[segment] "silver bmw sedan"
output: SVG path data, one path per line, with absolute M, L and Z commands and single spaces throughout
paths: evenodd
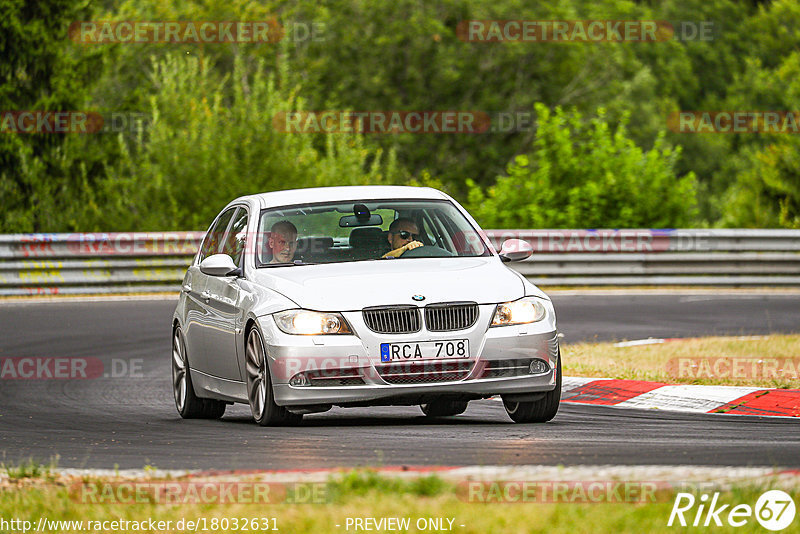
M 259 425 L 296 425 L 305 414 L 327 411 L 333 406 L 419 405 L 427 417 L 455 416 L 465 411 L 469 401 L 500 395 L 507 414 L 517 423 L 547 422 L 555 416 L 560 403 L 561 365 L 554 309 L 548 296 L 504 263 L 530 257 L 530 244 L 513 238 L 504 242 L 499 254 L 467 211 L 444 192 L 428 188 L 389 186 L 354 186 L 280 191 L 242 197 L 230 202 L 213 221 L 184 279 L 172 326 L 172 373 L 175 404 L 183 418 L 221 418 L 230 403 L 247 403 Z

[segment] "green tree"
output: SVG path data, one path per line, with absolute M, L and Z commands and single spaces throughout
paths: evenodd
M 724 200 L 726 208 L 723 224 L 731 226 L 759 228 L 770 227 L 779 227 L 800 229 L 800 143 L 794 137 L 775 139 L 773 143 L 760 150 L 749 149 L 745 156 L 741 171 L 736 181 L 729 189 Z
M 226 202 L 238 196 L 255 192 L 319 186 L 394 183 L 401 179 L 392 154 L 368 148 L 358 134 L 338 134 L 316 139 L 314 135 L 283 133 L 273 127 L 273 118 L 281 112 L 303 110 L 304 104 L 298 88 L 288 88 L 276 82 L 276 76 L 266 73 L 261 62 L 249 66 L 244 58 L 238 57 L 230 76 L 221 76 L 205 62 L 191 57 L 168 55 L 153 63 L 151 74 L 156 89 L 150 100 L 153 123 L 132 144 L 120 137 L 122 156 L 119 162 L 107 164 L 107 177 L 101 184 L 94 202 L 96 222 L 114 230 L 188 228 L 203 228 Z
M 652 143 L 671 104 L 660 100 L 655 76 L 637 57 L 636 45 L 608 43 L 562 43 L 530 42 L 483 43 L 462 41 L 457 34 L 458 24 L 470 20 L 500 20 L 649 19 L 650 8 L 625 0 L 574 0 L 552 3 L 535 3 L 512 0 L 463 2 L 459 0 L 416 1 L 404 0 L 389 2 L 356 0 L 317 3 L 301 2 L 284 16 L 321 21 L 326 25 L 325 41 L 302 43 L 291 50 L 297 73 L 308 90 L 308 106 L 316 110 L 338 105 L 349 109 L 472 110 L 494 114 L 504 112 L 533 117 L 534 103 L 574 107 L 588 114 L 603 104 L 616 119 L 626 112 L 635 116 L 632 127 L 638 139 Z M 397 150 L 399 161 L 415 176 L 427 170 L 458 193 L 465 193 L 464 176 L 470 176 L 480 185 L 488 185 L 512 157 L 523 152 L 533 139 L 533 131 L 518 124 L 505 130 L 496 123 L 495 131 L 482 134 L 434 135 L 375 135 L 373 141 Z M 663 56 L 674 55 L 674 42 Z
M 691 173 L 682 177 L 676 176 L 674 168 L 681 150 L 668 146 L 661 135 L 651 150 L 644 151 L 627 136 L 624 120 L 615 127 L 610 126 L 602 109 L 597 110 L 597 116 L 587 121 L 576 111 L 566 112 L 557 107 L 552 114 L 543 104 L 536 104 L 538 123 L 532 153 L 515 158 L 508 166 L 506 174 L 497 178 L 497 183 L 485 190 L 470 180 L 469 209 L 484 228 L 598 228 L 677 227 L 686 225 L 693 219 L 695 179 Z
M 614 118 L 630 112 L 632 135 L 644 144 L 652 143 L 663 122 L 662 116 L 673 107 L 670 96 L 659 97 L 657 77 L 637 56 L 637 47 L 607 43 L 468 43 L 458 39 L 458 24 L 471 19 L 498 19 L 563 20 L 589 18 L 629 20 L 650 18 L 651 9 L 627 0 L 570 0 L 556 4 L 531 5 L 517 0 L 463 2 L 459 0 L 436 0 L 432 2 L 359 0 L 280 2 L 169 0 L 127 0 L 107 18 L 142 20 L 258 20 L 275 15 L 288 31 L 282 44 L 246 44 L 174 45 L 154 44 L 114 45 L 114 53 L 108 57 L 100 97 L 127 109 L 146 95 L 150 81 L 142 76 L 150 53 L 159 57 L 171 51 L 207 59 L 212 69 L 228 72 L 237 54 L 264 61 L 265 69 L 274 70 L 281 56 L 289 60 L 288 83 L 302 85 L 309 109 L 398 110 L 461 110 L 532 115 L 534 102 L 575 107 L 588 114 L 603 104 Z M 486 184 L 532 140 L 532 131 L 517 125 L 485 134 L 427 135 L 370 135 L 366 143 L 397 151 L 399 162 L 415 176 L 427 169 L 454 190 L 464 193 L 464 175 Z M 665 43 L 658 70 L 673 74 L 681 46 L 677 43 Z M 320 24 L 318 39 L 294 39 L 290 30 L 295 23 Z M 674 74 L 675 87 L 686 79 Z
M 81 109 L 87 98 L 94 68 L 98 60 L 98 55 L 79 53 L 67 41 L 67 30 L 71 22 L 89 17 L 90 10 L 82 0 L 41 0 L 34 2 L 22 0 L 4 0 L 0 5 L 0 94 L 0 111 L 56 111 Z M 52 213 L 61 211 L 72 199 L 69 193 L 76 185 L 76 178 L 80 175 L 72 165 L 76 161 L 64 156 L 65 135 L 54 134 L 24 134 L 2 133 L 0 139 L 0 232 L 41 231 L 53 230 Z
M 673 221 L 667 225 L 795 225 L 793 141 L 789 136 L 663 133 L 668 113 L 679 110 L 796 110 L 799 99 L 800 4 L 795 0 L 750 1 L 732 0 L 571 0 L 534 4 L 520 0 L 397 0 L 297 0 L 129 0 L 86 3 L 78 0 L 4 1 L 0 5 L 0 110 L 73 110 L 155 113 L 156 120 L 150 131 L 137 135 L 0 135 L 0 232 L 97 230 L 194 224 L 182 210 L 190 190 L 207 191 L 203 176 L 215 176 L 219 198 L 247 191 L 286 187 L 284 182 L 259 175 L 251 158 L 264 159 L 273 176 L 290 176 L 293 184 L 372 182 L 438 183 L 456 197 L 467 197 L 466 177 L 472 177 L 471 195 L 486 194 L 499 175 L 542 173 L 536 147 L 545 137 L 535 128 L 514 127 L 481 134 L 287 136 L 273 130 L 264 110 L 250 110 L 262 121 L 245 132 L 235 126 L 257 76 L 273 83 L 281 109 L 418 110 L 467 110 L 527 114 L 542 126 L 534 105 L 573 110 L 580 115 L 581 128 L 563 127 L 587 139 L 595 118 L 616 135 L 624 122 L 624 137 L 646 156 L 655 151 L 674 177 L 697 177 L 681 215 L 641 219 Z M 655 20 L 713 22 L 713 39 L 648 43 L 465 43 L 457 37 L 458 23 L 473 19 L 508 20 Z M 274 17 L 290 31 L 281 43 L 227 44 L 132 43 L 79 45 L 66 38 L 69 23 L 78 20 L 262 20 Z M 600 207 L 590 186 L 571 168 L 556 162 L 556 190 L 572 191 L 559 201 L 575 206 L 571 218 L 578 225 L 618 226 L 651 201 L 631 192 Z M 293 23 L 322 24 L 322 40 L 294 39 Z M 587 171 L 602 193 L 629 187 Z M 261 141 L 288 158 L 303 156 L 296 162 L 276 162 L 258 146 Z M 178 75 L 190 77 L 184 98 L 169 88 Z M 217 144 L 233 157 L 202 151 L 199 142 Z M 574 149 L 598 157 L 603 154 L 578 138 Z M 182 117 L 213 135 L 185 133 Z M 240 174 L 221 181 L 223 164 Z M 201 185 L 180 181 L 191 175 L 180 167 L 191 169 Z M 229 140 L 233 132 L 249 144 L 245 149 Z M 212 117 L 194 116 L 207 106 Z M 612 159 L 634 150 L 618 148 Z M 519 165 L 518 155 L 528 157 L 528 167 Z M 670 210 L 656 202 L 654 214 Z M 201 219 L 207 208 L 195 206 Z M 634 204 L 613 209 L 614 202 Z M 244 74 L 245 85 L 234 80 Z

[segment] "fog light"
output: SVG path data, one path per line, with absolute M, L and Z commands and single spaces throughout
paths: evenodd
M 545 373 L 549 371 L 549 365 L 544 361 L 539 359 L 535 359 L 530 362 L 529 370 L 530 374 L 541 374 Z
M 292 377 L 289 381 L 289 385 L 297 387 L 306 386 L 310 385 L 310 381 L 308 377 L 303 373 L 298 373 Z

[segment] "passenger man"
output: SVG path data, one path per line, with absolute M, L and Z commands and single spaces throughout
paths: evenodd
M 418 240 L 419 236 L 419 231 L 416 223 L 412 220 L 408 218 L 398 218 L 392 222 L 389 228 L 387 239 L 392 250 L 382 257 L 399 257 L 407 251 L 424 245 Z
M 272 254 L 272 260 L 268 263 L 272 264 L 281 263 L 292 263 L 297 247 L 297 230 L 294 224 L 286 220 L 276 222 L 272 227 L 268 240 L 268 247 Z

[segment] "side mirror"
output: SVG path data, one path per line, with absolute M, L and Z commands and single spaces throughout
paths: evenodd
M 199 264 L 199 268 L 202 273 L 211 276 L 236 276 L 241 275 L 241 271 L 235 264 L 230 256 L 226 254 L 214 254 L 206 258 Z
M 526 241 L 518 239 L 508 239 L 503 242 L 499 255 L 503 262 L 520 261 L 526 259 L 532 255 L 533 250 L 530 244 Z

